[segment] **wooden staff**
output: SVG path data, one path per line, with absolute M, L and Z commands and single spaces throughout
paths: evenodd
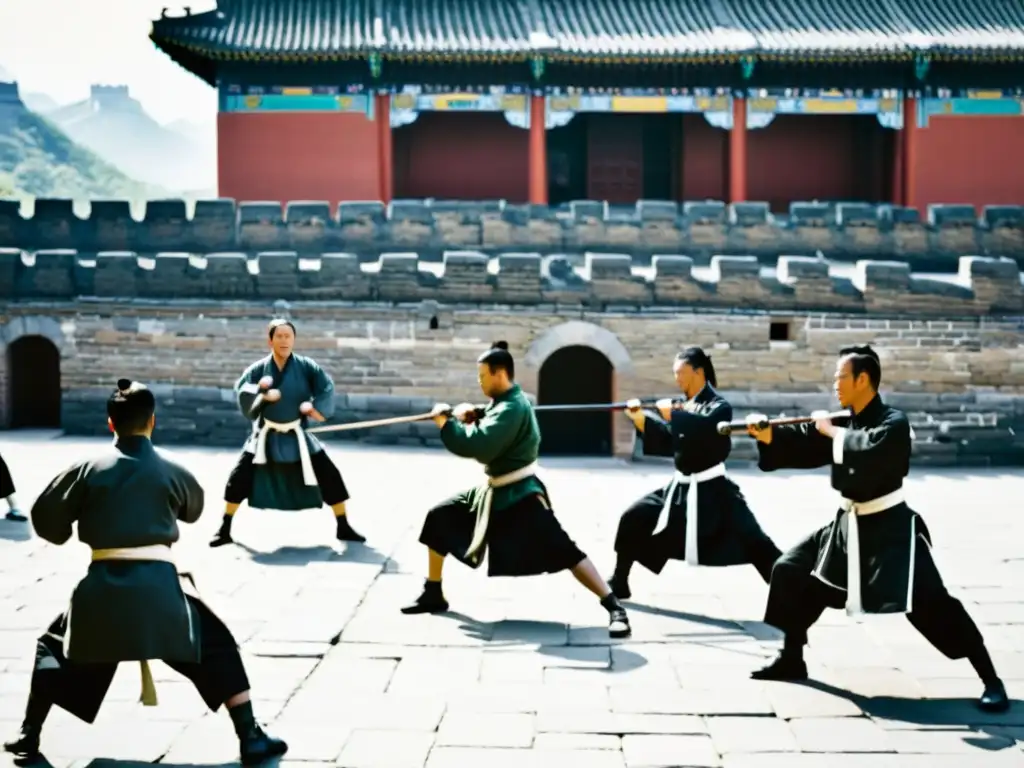
M 720 422 L 717 426 L 717 430 L 720 435 L 730 435 L 735 431 L 746 432 L 747 428 L 752 425 L 759 429 L 765 429 L 772 426 L 794 425 L 824 420 L 832 421 L 841 418 L 850 418 L 852 414 L 848 409 L 824 414 L 820 417 L 811 416 L 785 417 L 773 419 L 766 418 L 756 422 L 748 422 L 744 420 L 739 420 L 728 422 Z
M 437 416 L 432 412 L 413 415 L 394 417 L 341 424 L 321 426 L 306 429 L 305 432 L 315 434 L 322 433 L 348 431 L 363 429 L 420 422 L 429 420 Z
M 546 404 L 534 406 L 533 411 L 538 412 L 551 411 L 574 412 L 627 410 L 628 407 L 626 402 L 618 402 L 614 403 L 597 403 L 575 404 Z M 655 407 L 656 400 L 640 400 L 640 408 L 650 408 Z

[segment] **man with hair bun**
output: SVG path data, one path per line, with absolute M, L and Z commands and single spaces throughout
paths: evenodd
M 437 404 L 432 412 L 445 447 L 456 456 L 473 459 L 484 465 L 487 482 L 444 501 L 428 511 L 419 540 L 428 548 L 428 574 L 422 592 L 413 603 L 401 609 L 404 614 L 441 613 L 450 608 L 442 589 L 442 574 L 445 557 L 450 554 L 469 567 L 478 568 L 486 550 L 489 576 L 528 576 L 569 570 L 577 580 L 598 597 L 609 615 L 609 635 L 614 638 L 629 637 L 631 630 L 626 612 L 592 563 L 563 529 L 554 514 L 546 487 L 536 475 L 541 434 L 532 406 L 515 380 L 514 360 L 505 341 L 499 341 L 478 358 L 478 379 L 482 392 L 492 400 L 482 409 L 465 402 L 453 409 L 447 404 Z
M 831 485 L 842 497 L 834 520 L 811 534 L 779 558 L 773 570 L 764 621 L 784 632 L 784 645 L 777 659 L 751 676 L 763 680 L 803 680 L 809 675 L 802 655 L 808 631 L 827 607 L 846 608 L 848 615 L 902 613 L 931 644 L 950 659 L 968 659 L 983 682 L 983 692 L 977 704 L 984 711 L 1003 712 L 1011 706 L 1004 685 L 997 674 L 980 631 L 960 601 L 949 594 L 931 553 L 931 537 L 924 520 L 906 503 L 902 483 L 909 473 L 913 437 L 910 423 L 905 413 L 884 403 L 878 392 L 882 371 L 878 354 L 869 346 L 851 346 L 840 349 L 833 384 L 840 405 L 853 413 L 841 427 L 819 412 L 813 424 L 758 427 L 764 416 L 752 414 L 748 430 L 757 440 L 761 470 L 831 468 Z
M 691 565 L 714 566 L 753 564 L 766 583 L 770 581 L 773 565 L 781 552 L 759 525 L 737 485 L 726 476 L 725 462 L 731 451 L 732 439 L 717 432 L 718 423 L 732 420 L 732 406 L 715 390 L 717 379 L 712 361 L 703 349 L 695 346 L 678 353 L 673 364 L 673 375 L 686 401 L 662 400 L 657 403 L 658 414 L 642 412 L 639 400 L 629 401 L 626 413 L 643 439 L 644 454 L 674 457 L 676 473 L 670 483 L 637 501 L 621 516 L 615 543 L 617 562 L 610 584 L 618 597 L 628 599 L 631 595 L 629 576 L 635 561 L 658 575 L 670 559 L 682 560 Z
M 204 493 L 193 474 L 155 449 L 150 441 L 155 424 L 155 398 L 143 384 L 122 378 L 107 402 L 108 424 L 116 439 L 113 446 L 95 458 L 75 464 L 48 484 L 29 513 L 36 533 L 51 544 L 62 545 L 70 539 L 76 522 L 79 539 L 92 550 L 90 567 L 73 592 L 70 605 L 38 639 L 26 711 L 19 735 L 3 747 L 23 764 L 40 761 L 40 737 L 45 720 L 54 704 L 88 723 L 94 722 L 120 662 L 141 662 L 143 705 L 156 706 L 157 697 L 148 662 L 159 659 L 191 681 L 211 711 L 226 706 L 238 736 L 242 764 L 252 765 L 287 752 L 287 744 L 268 735 L 255 720 L 245 668 L 232 633 L 195 593 L 191 578 L 178 572 L 171 548 L 179 539 L 179 522 L 195 523 L 203 511 Z

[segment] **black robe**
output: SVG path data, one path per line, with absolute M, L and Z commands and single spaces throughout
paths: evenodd
M 846 606 L 849 613 L 911 613 L 915 586 L 928 592 L 944 591 L 932 556 L 930 535 L 923 519 L 902 500 L 903 480 L 909 473 L 913 431 L 905 413 L 884 404 L 878 395 L 855 417 L 834 421 L 841 430 L 835 439 L 825 437 L 811 424 L 775 426 L 771 444 L 758 443 L 760 469 L 766 471 L 831 467 L 831 484 L 843 499 L 834 521 L 815 532 L 799 546 L 818 549 L 813 575 L 829 586 L 847 592 Z M 861 504 L 884 498 L 885 510 L 856 516 L 859 550 L 860 600 L 848 588 L 848 550 L 850 539 L 850 503 Z
M 766 581 L 770 578 L 771 568 L 780 551 L 761 528 L 737 485 L 724 474 L 698 483 L 696 513 L 696 560 L 691 556 L 691 565 L 724 566 L 753 563 Z M 642 435 L 645 455 L 673 456 L 676 472 L 686 476 L 696 475 L 724 464 L 731 451 L 731 437 L 718 434 L 717 424 L 732 420 L 732 406 L 708 384 L 688 404 L 688 410 L 674 410 L 670 424 L 651 412 L 647 414 Z M 669 559 L 687 560 L 687 509 L 690 484 L 674 481 L 639 500 L 624 513 L 620 521 L 615 547 L 620 556 L 637 562 L 659 574 Z M 659 533 L 654 533 L 668 494 L 671 498 L 667 526 Z

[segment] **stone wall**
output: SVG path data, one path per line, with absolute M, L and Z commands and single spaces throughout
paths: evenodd
M 884 360 L 884 390 L 910 412 L 919 432 L 918 460 L 953 463 L 1022 463 L 1024 447 L 1005 427 L 1017 425 L 1016 434 L 1024 435 L 1024 355 L 1021 318 L 913 319 L 891 315 L 790 314 L 779 333 L 780 318 L 766 313 L 661 312 L 649 310 L 591 312 L 580 308 L 489 308 L 430 302 L 397 306 L 302 302 L 289 308 L 299 330 L 299 351 L 314 357 L 332 374 L 341 396 L 335 422 L 424 411 L 434 402 L 480 401 L 474 358 L 496 338 L 507 339 L 518 362 L 518 378 L 528 392 L 536 393 L 543 376 L 587 378 L 592 372 L 559 369 L 559 349 L 580 344 L 599 350 L 613 365 L 612 390 L 616 399 L 672 392 L 671 359 L 683 345 L 701 344 L 713 355 L 722 389 L 732 394 L 738 417 L 750 410 L 804 412 L 828 405 L 835 351 L 844 344 L 867 342 L 876 346 Z M 270 302 L 124 301 L 95 298 L 90 300 L 7 302 L 0 320 L 0 334 L 5 345 L 22 335 L 44 335 L 62 351 L 63 427 L 72 434 L 106 434 L 103 401 L 117 377 L 130 376 L 149 382 L 160 401 L 160 441 L 238 446 L 248 427 L 236 409 L 229 388 L 245 366 L 266 353 L 265 323 L 273 313 Z M 999 421 L 1000 429 L 961 432 L 954 443 L 929 442 L 928 414 L 960 421 L 983 415 Z M 432 424 L 347 434 L 346 438 L 427 445 L 437 436 Z M 623 417 L 615 419 L 615 450 L 622 455 L 632 451 L 632 433 Z M 737 457 L 750 456 L 749 440 L 737 438 Z M 0 411 L 6 418 L 14 404 L 4 401 Z
M 629 255 L 587 255 L 582 266 L 574 267 L 566 259 L 523 253 L 490 258 L 477 252 L 446 252 L 441 270 L 432 269 L 414 253 L 382 255 L 374 264 L 361 264 L 354 254 L 328 254 L 303 260 L 296 252 L 224 253 L 197 256 L 163 253 L 150 258 L 130 252 L 79 253 L 73 250 L 26 251 L 0 248 L 0 298 L 23 300 L 68 300 L 78 297 L 131 300 L 146 299 L 155 304 L 171 299 L 337 301 L 384 305 L 419 302 L 429 318 L 431 303 L 576 307 L 596 310 L 671 311 L 710 308 L 782 312 L 827 311 L 873 315 L 942 316 L 1014 315 L 1024 310 L 1021 272 L 1012 258 L 961 257 L 955 276 L 914 275 L 908 262 L 860 260 L 850 277 L 837 275 L 825 259 L 784 255 L 768 275 L 754 256 L 713 256 L 709 269 L 695 271 L 693 259 L 683 256 L 656 256 L 650 269 L 634 267 Z
M 703 266 L 715 255 L 749 255 L 772 263 L 781 255 L 822 255 L 832 260 L 893 259 L 909 262 L 915 271 L 951 271 L 961 255 L 1007 256 L 1024 264 L 1024 206 L 987 206 L 979 217 L 971 205 L 932 205 L 925 212 L 897 206 L 850 203 L 793 203 L 787 215 L 772 215 L 766 203 L 639 201 L 634 208 L 613 207 L 601 201 L 580 201 L 559 207 L 508 204 L 504 201 L 480 202 L 434 201 L 344 202 L 334 211 L 321 202 L 236 202 L 230 199 L 197 201 L 191 216 L 184 200 L 150 201 L 141 220 L 135 219 L 128 201 L 93 201 L 87 218 L 77 217 L 71 200 L 38 199 L 31 217 L 23 219 L 19 202 L 0 200 L 0 246 L 28 250 L 72 249 L 88 253 L 129 251 L 146 254 L 293 251 L 304 256 L 347 252 L 371 260 L 386 252 L 414 252 L 435 261 L 447 250 L 473 250 L 492 255 L 520 252 L 569 255 L 597 251 L 625 254 L 644 264 L 658 254 L 684 254 Z

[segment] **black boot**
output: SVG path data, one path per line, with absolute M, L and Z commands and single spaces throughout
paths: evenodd
M 338 515 L 336 518 L 336 540 L 350 542 L 361 543 L 366 541 L 365 537 L 360 534 L 353 529 L 348 520 L 347 515 Z
M 287 744 L 282 740 L 268 735 L 256 721 L 254 715 L 251 700 L 228 710 L 239 739 L 241 764 L 245 766 L 255 765 L 272 758 L 285 754 L 288 748 Z
M 601 604 L 609 612 L 609 636 L 616 639 L 627 638 L 631 636 L 631 630 L 628 615 L 613 592 L 601 600 Z
M 30 693 L 23 722 L 17 738 L 4 744 L 4 751 L 14 755 L 18 765 L 27 765 L 43 760 L 39 750 L 40 745 L 41 730 L 51 708 L 51 704 L 34 693 Z
M 633 564 L 620 558 L 616 565 L 614 573 L 608 580 L 608 584 L 615 596 L 622 600 L 628 600 L 631 596 L 631 592 L 629 584 L 629 575 Z
M 787 636 L 782 650 L 778 657 L 769 665 L 750 674 L 751 678 L 757 680 L 784 681 L 800 681 L 808 679 L 808 671 L 803 656 L 803 640 L 792 640 Z
M 443 613 L 449 610 L 449 604 L 443 595 L 441 582 L 426 580 L 423 590 L 414 602 L 401 608 L 402 613 L 408 615 L 431 613 Z
M 1011 705 L 1004 685 L 997 674 L 987 649 L 982 644 L 979 649 L 971 656 L 969 660 L 984 684 L 984 690 L 977 703 L 979 708 L 983 711 L 997 713 L 1007 711 Z
M 233 516 L 225 514 L 220 527 L 215 535 L 211 540 L 209 544 L 210 547 L 218 547 L 233 543 L 231 535 L 231 529 Z

